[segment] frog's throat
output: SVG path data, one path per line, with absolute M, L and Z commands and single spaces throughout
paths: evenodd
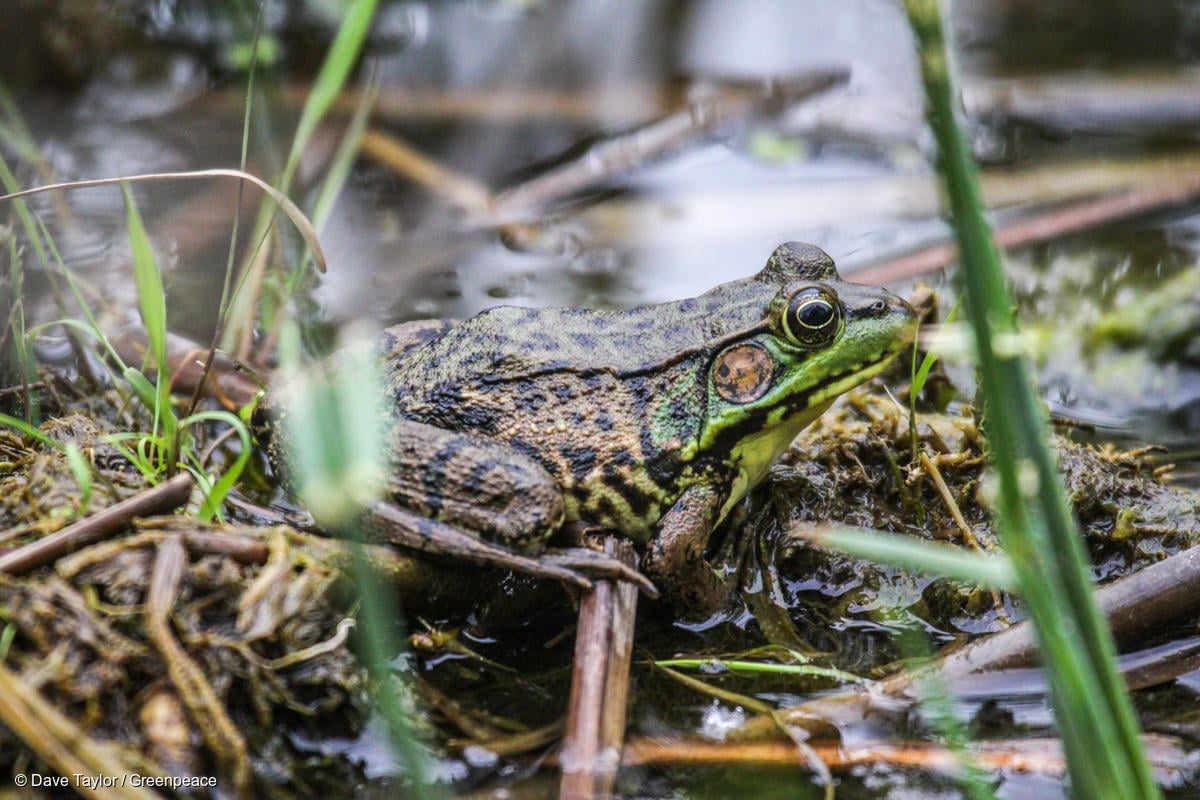
M 894 353 L 865 368 L 847 372 L 843 377 L 825 384 L 808 396 L 808 403 L 801 409 L 787 414 L 788 408 L 777 408 L 770 411 L 761 430 L 743 437 L 731 450 L 730 461 L 736 469 L 729 496 L 719 512 L 718 522 L 722 520 L 743 497 L 766 477 L 771 467 L 788 448 L 800 432 L 824 413 L 840 395 L 881 372 L 891 360 Z

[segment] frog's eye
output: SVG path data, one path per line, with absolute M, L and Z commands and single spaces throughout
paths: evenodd
M 783 327 L 787 335 L 797 344 L 807 347 L 816 347 L 826 344 L 836 336 L 841 326 L 842 307 L 836 298 L 827 290 L 817 287 L 810 287 L 799 291 L 791 297 L 783 321 Z

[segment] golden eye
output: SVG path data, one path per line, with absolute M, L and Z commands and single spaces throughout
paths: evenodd
M 802 346 L 813 347 L 824 345 L 833 339 L 840 330 L 842 311 L 841 305 L 829 291 L 818 287 L 809 287 L 799 291 L 790 299 L 783 322 L 784 330 L 793 341 Z

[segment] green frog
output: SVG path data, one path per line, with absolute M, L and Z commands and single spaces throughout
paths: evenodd
M 777 248 L 758 275 L 720 285 L 696 298 L 623 310 L 495 307 L 461 323 L 421 322 L 392 327 L 382 336 L 390 422 L 388 498 L 374 507 L 371 521 L 379 536 L 402 545 L 478 558 L 535 574 L 568 579 L 620 569 L 593 551 L 545 549 L 558 530 L 592 527 L 618 532 L 642 547 L 641 570 L 681 613 L 700 616 L 722 608 L 730 591 L 704 558 L 709 536 L 748 491 L 759 483 L 799 431 L 823 413 L 837 396 L 881 371 L 914 335 L 917 319 L 910 305 L 886 290 L 841 281 L 831 258 L 814 246 L 789 242 Z

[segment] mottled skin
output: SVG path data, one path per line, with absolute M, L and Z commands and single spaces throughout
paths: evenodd
M 710 533 L 742 496 L 759 481 L 797 432 L 822 413 L 836 396 L 876 373 L 911 339 L 916 319 L 906 303 L 882 289 L 841 282 L 829 257 L 814 246 L 781 245 L 758 275 L 719 286 L 696 298 L 622 311 L 496 307 L 460 324 L 421 323 L 395 327 L 384 334 L 387 384 L 394 410 L 390 494 L 397 507 L 384 526 L 429 541 L 456 530 L 519 553 L 536 554 L 563 524 L 581 523 L 617 531 L 646 546 L 642 567 L 682 613 L 708 613 L 727 601 L 727 591 L 702 556 Z

